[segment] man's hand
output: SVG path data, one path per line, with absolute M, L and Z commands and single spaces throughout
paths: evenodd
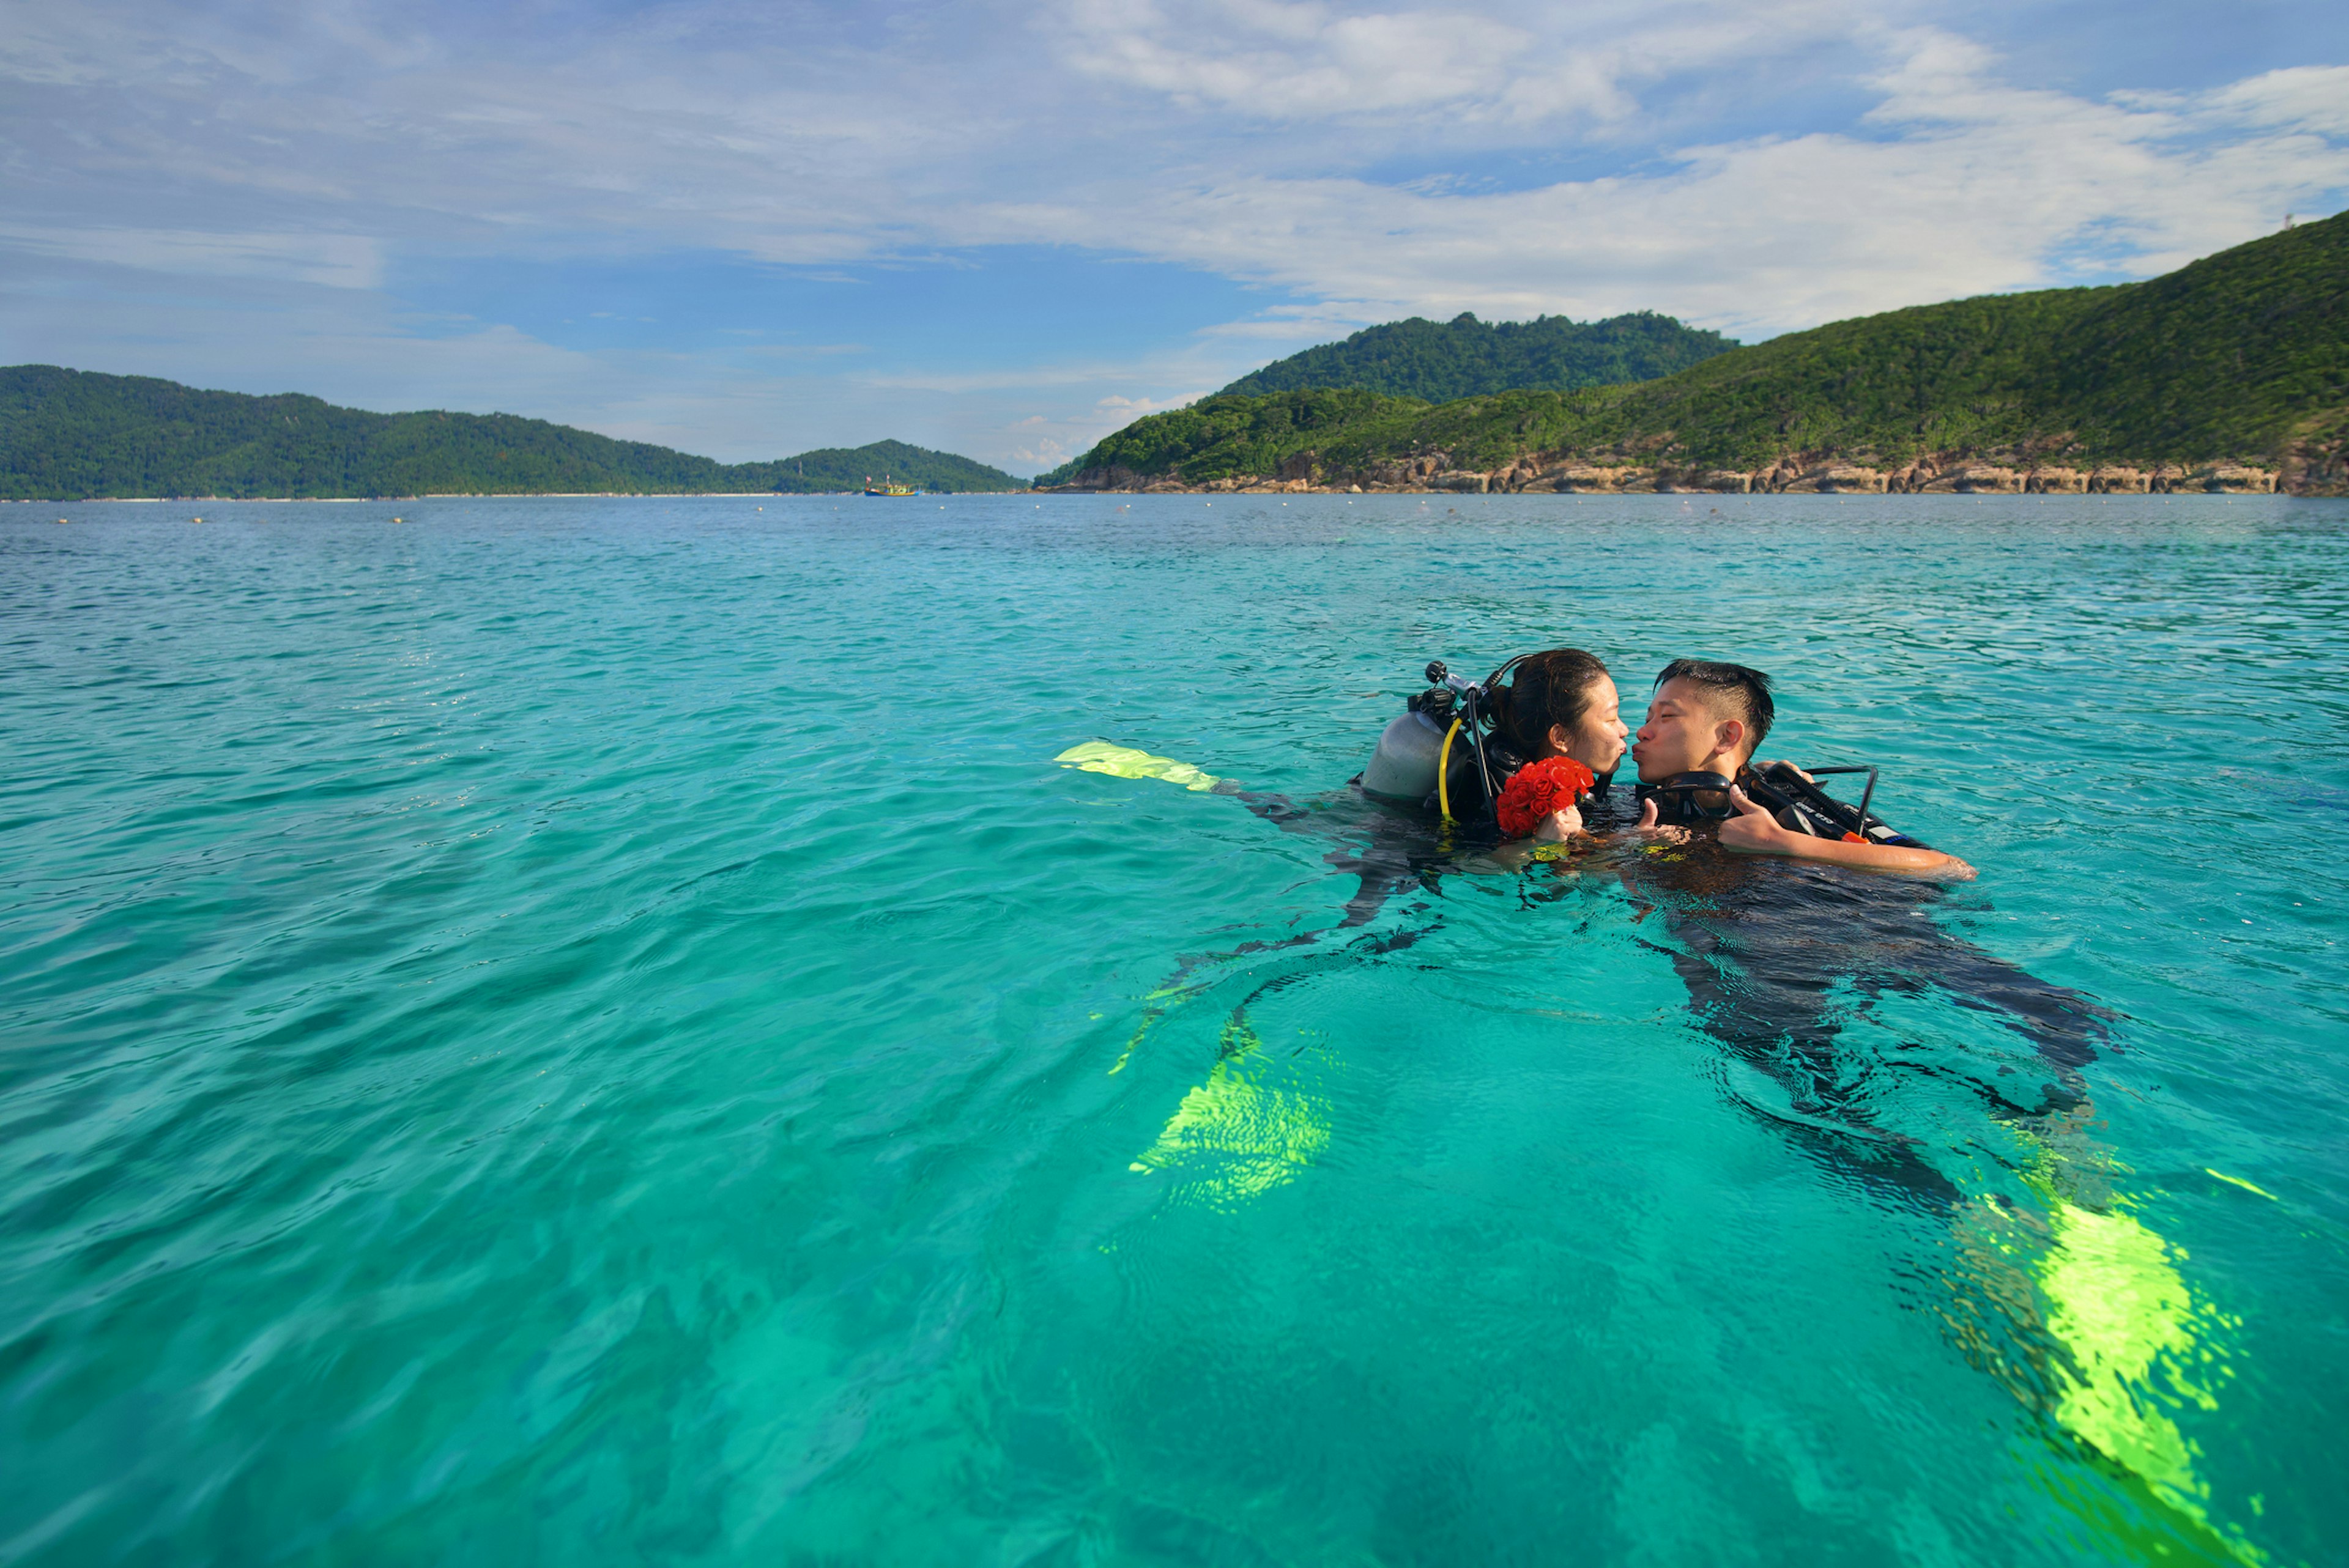
M 1681 827 L 1660 825 L 1658 806 L 1654 798 L 1651 796 L 1643 800 L 1640 817 L 1635 826 L 1637 831 L 1671 843 L 1685 843 L 1689 838 L 1686 830 Z
M 1728 797 L 1739 814 L 1723 822 L 1719 833 L 1720 843 L 1735 853 L 1781 854 L 1787 852 L 1788 842 L 1797 836 L 1782 827 L 1768 810 L 1751 799 L 1740 788 L 1733 784 Z
M 1534 837 L 1538 842 L 1560 842 L 1583 830 L 1583 821 L 1578 807 L 1571 806 L 1548 814 L 1537 826 Z
M 1739 814 L 1723 823 L 1718 836 L 1724 848 L 1737 853 L 1781 856 L 1851 866 L 1930 875 L 1954 880 L 1971 879 L 1974 870 L 1953 856 L 1920 847 L 1822 839 L 1785 829 L 1766 810 L 1733 785 L 1729 797 Z
M 1774 759 L 1770 761 L 1759 764 L 1755 771 L 1765 771 L 1770 769 L 1782 767 L 1785 768 L 1807 782 L 1816 784 L 1816 780 L 1814 776 L 1789 762 L 1783 759 Z

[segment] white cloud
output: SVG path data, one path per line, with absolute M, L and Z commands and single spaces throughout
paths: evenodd
M 2301 66 L 2268 72 L 2201 97 L 2199 107 L 2204 113 L 2261 127 L 2291 129 L 2332 137 L 2349 137 L 2349 66 Z M 2177 100 L 2158 95 L 2132 95 L 2151 106 Z
M 1585 317 L 1653 307 L 1750 335 L 1963 294 L 2065 283 L 2068 251 L 2094 242 L 2115 270 L 2143 276 L 2278 227 L 2285 211 L 2315 212 L 2349 185 L 2349 150 L 2289 117 L 2318 96 L 2307 82 L 2173 96 L 2158 104 L 2105 102 L 2002 86 L 1994 58 L 1962 38 L 1920 30 L 1900 36 L 1903 53 L 1878 76 L 1869 133 L 1820 133 L 1682 149 L 1661 169 L 1500 193 L 1433 194 L 1355 178 L 1284 179 L 1242 175 L 1163 191 L 1123 217 L 1121 237 L 1143 253 L 1347 302 L 1341 315 L 1356 321 L 1468 311 L 1504 319 L 1552 312 Z M 1116 197 L 1089 189 L 1061 203 L 1010 208 L 978 232 L 1079 240 Z M 2246 101 L 2271 117 L 2247 128 Z
M 1564 118 L 1597 123 L 1627 119 L 1640 112 L 1639 87 L 1706 66 L 1789 57 L 1879 31 L 1879 9 L 1842 0 L 1733 4 L 1720 0 L 1597 0 L 1569 7 L 1531 0 L 1491 0 L 1475 8 L 1371 11 L 1304 0 L 1070 0 L 1050 28 L 1061 58 L 1076 70 L 1116 84 L 1259 121 L 1341 120 L 1354 129 L 1402 114 L 1414 130 L 1475 141 L 1518 135 L 1537 123 Z
M 1319 5 L 1234 0 L 1171 6 L 1143 0 L 1076 0 L 1070 9 L 1062 57 L 1077 69 L 1120 83 L 1270 119 L 1368 114 L 1498 97 L 1527 67 L 1533 36 L 1504 22 L 1472 14 L 1428 12 L 1348 14 Z
M 711 247 L 800 265 L 1006 242 L 1105 247 L 1280 284 L 1338 306 L 1331 315 L 1663 309 L 1753 331 L 1799 325 L 1837 313 L 2051 280 L 2084 236 L 2100 236 L 2122 270 L 2145 271 L 2254 233 L 2343 190 L 2349 72 L 2334 66 L 2273 72 L 2210 92 L 2096 99 L 2007 86 L 1992 50 L 1943 29 L 1896 26 L 1837 0 L 1733 5 L 1703 0 L 1372 11 L 1307 0 L 1076 0 L 1047 17 L 1073 77 L 1027 71 L 1015 95 L 981 66 L 1026 38 L 983 14 L 932 55 L 793 36 L 781 21 L 687 5 L 581 40 L 551 39 L 527 69 L 332 0 L 253 28 L 107 1 L 47 18 L 6 54 L 23 100 L 2 119 L 16 144 L 74 178 L 20 190 L 16 243 L 165 272 L 370 286 L 384 274 L 384 233 L 459 253 Z M 1366 166 L 1415 150 L 1551 149 L 1558 138 L 1629 136 L 1644 83 L 1713 69 L 1747 77 L 1833 44 L 1874 106 L 1848 128 L 1654 146 L 1606 175 L 1512 190 L 1420 170 L 1373 178 Z M 127 206 L 165 220 L 135 231 L 112 226 Z

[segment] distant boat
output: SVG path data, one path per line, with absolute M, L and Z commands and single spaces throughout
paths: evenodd
M 864 493 L 867 496 L 911 497 L 922 493 L 916 488 L 909 485 L 892 481 L 886 475 L 877 487 L 871 477 L 867 475 L 867 484 Z

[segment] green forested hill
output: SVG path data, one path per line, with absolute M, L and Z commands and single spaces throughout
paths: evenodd
M 862 489 L 868 479 L 892 478 L 938 493 L 998 492 L 1028 489 L 1027 482 L 973 459 L 892 439 L 853 449 L 817 449 L 773 463 L 738 465 L 721 471 L 730 475 L 758 473 L 765 481 L 754 488 L 796 493 L 807 493 Z
M 1885 464 L 1977 454 L 2122 463 L 2256 461 L 2278 465 L 2299 488 L 2337 490 L 2349 482 L 2349 213 L 2240 245 L 2145 284 L 1986 296 L 1841 322 L 1721 354 L 1661 380 L 1568 392 L 1522 390 L 1440 403 L 1348 393 L 1293 391 L 1251 397 L 1220 397 L 1140 421 L 1101 442 L 1066 471 L 1123 469 L 1195 483 L 1311 464 L 1326 478 L 1436 452 L 1450 468 L 1484 470 L 1530 454 L 1686 469 L 1755 469 L 1793 457 Z
M 1443 325 L 1416 317 L 1364 329 L 1341 342 L 1319 346 L 1266 366 L 1226 387 L 1220 395 L 1250 396 L 1312 388 L 1353 389 L 1437 402 L 1520 388 L 1564 390 L 1645 380 L 1670 375 L 1737 346 L 1717 333 L 1690 328 L 1671 317 L 1643 312 L 1583 324 L 1557 315 L 1519 323 L 1485 323 L 1465 313 Z
M 299 394 L 262 397 L 196 389 L 164 380 L 26 366 L 0 368 L 0 495 L 11 499 L 186 496 L 322 498 L 457 493 L 823 491 L 861 488 L 866 476 L 886 473 L 935 491 L 1024 490 L 1022 480 L 971 459 L 887 440 L 859 449 L 824 449 L 772 462 L 728 465 L 674 450 L 515 416 L 431 412 L 381 414 L 341 407 Z

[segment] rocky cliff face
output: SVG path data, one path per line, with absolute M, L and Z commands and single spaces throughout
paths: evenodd
M 2338 448 L 2278 467 L 2225 461 L 2193 466 L 2162 463 L 2076 467 L 2010 459 L 2002 461 L 1960 454 L 1937 455 L 1889 469 L 1829 457 L 1789 456 L 1756 470 L 1682 469 L 1629 461 L 1599 462 L 1526 455 L 1490 470 L 1454 469 L 1447 452 L 1427 452 L 1342 473 L 1325 470 L 1314 452 L 1297 453 L 1273 475 L 1236 477 L 1194 485 L 1170 476 L 1145 476 L 1122 467 L 1085 470 L 1061 490 L 1145 493 L 1298 493 L 1309 491 L 1435 493 L 1778 493 L 1945 494 L 2349 493 L 2349 460 Z
M 2349 407 L 2313 418 L 2302 426 L 2282 461 L 2280 486 L 2291 494 L 2349 496 Z

